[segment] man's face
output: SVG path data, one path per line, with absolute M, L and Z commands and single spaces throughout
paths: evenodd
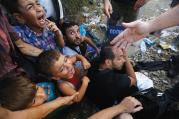
M 38 0 L 18 0 L 19 7 L 18 7 L 21 17 L 25 23 L 26 24 L 31 28 L 38 29 L 40 28 L 41 29 L 45 27 L 46 25 L 45 16 L 45 12 L 42 6 L 39 4 Z
M 81 44 L 82 40 L 82 38 L 79 31 L 79 26 L 77 25 L 75 25 L 66 29 L 66 37 L 69 42 L 75 45 L 77 45 Z
M 36 86 L 37 87 L 37 91 L 34 99 L 32 103 L 31 107 L 34 107 L 42 104 L 47 100 L 47 96 L 43 88 Z
M 121 70 L 125 62 L 125 60 L 124 55 L 122 50 L 118 48 L 119 49 L 114 49 L 112 50 L 115 56 L 115 57 L 112 61 L 112 69 Z
M 68 79 L 72 78 L 75 73 L 75 70 L 73 65 L 71 61 L 71 58 L 63 55 L 61 54 L 59 58 L 54 64 L 51 69 L 52 74 L 55 79 Z

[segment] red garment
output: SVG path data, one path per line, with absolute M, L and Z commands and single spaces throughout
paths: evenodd
M 14 34 L 12 33 L 12 29 L 10 25 L 7 20 L 7 19 L 2 12 L 1 8 L 0 11 L 0 77 L 1 77 L 9 72 L 13 72 L 11 71 L 16 70 L 17 66 L 15 62 L 15 60 L 14 62 L 11 56 L 12 52 L 14 49 L 14 47 L 10 37 L 10 34 L 11 32 L 13 36 Z M 15 35 L 14 38 L 17 38 Z
M 75 87 L 76 88 L 78 88 L 80 86 L 81 82 L 78 75 L 75 73 L 73 77 L 70 79 L 68 79 L 68 82 L 72 83 Z

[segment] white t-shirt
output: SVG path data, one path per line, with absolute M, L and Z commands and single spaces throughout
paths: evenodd
M 146 89 L 154 87 L 153 82 L 150 78 L 143 74 L 139 72 L 135 72 L 137 82 L 137 86 L 140 92 L 141 91 L 142 91 Z
M 46 17 L 49 18 L 47 17 L 52 17 L 56 18 L 56 15 L 52 0 L 39 0 L 39 3 L 45 8 L 46 12 Z M 59 4 L 60 12 L 60 19 L 62 19 L 64 17 L 63 13 L 63 9 L 61 1 L 62 0 L 58 0 Z

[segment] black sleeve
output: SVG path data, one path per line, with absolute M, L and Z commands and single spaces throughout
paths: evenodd
M 118 97 L 118 99 L 122 99 L 124 97 L 129 95 L 129 93 L 128 93 L 130 89 L 131 82 L 130 79 L 127 74 L 122 74 L 115 72 L 112 71 L 110 72 L 106 75 L 104 75 L 104 76 L 106 80 L 106 89 L 109 93 L 110 91 L 110 96 L 117 99 Z
M 173 0 L 171 4 L 171 7 L 174 7 L 179 4 L 179 0 Z

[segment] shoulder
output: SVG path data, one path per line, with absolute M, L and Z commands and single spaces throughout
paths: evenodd
M 67 55 L 72 56 L 77 54 L 77 52 L 76 52 L 72 49 L 67 46 L 65 46 L 62 51 L 64 55 Z
M 58 81 L 59 85 L 59 88 L 62 90 L 66 89 L 71 88 L 75 89 L 74 85 L 71 83 L 66 81 L 60 80 Z

